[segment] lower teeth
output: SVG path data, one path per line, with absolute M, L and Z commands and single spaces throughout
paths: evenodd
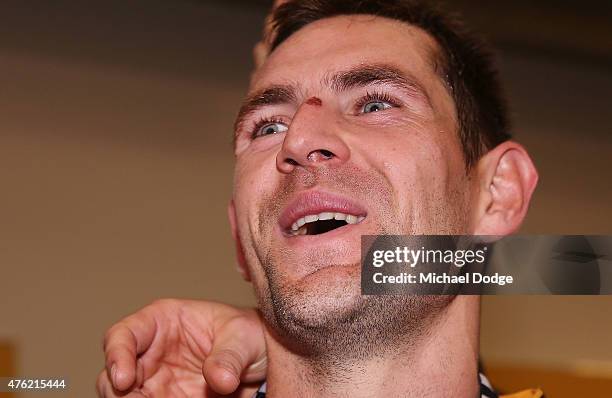
M 353 223 L 348 223 L 343 220 L 322 220 L 311 223 L 305 224 L 296 230 L 291 230 L 291 236 L 306 235 L 314 235 L 323 234 L 329 232 L 346 225 L 355 224 Z M 362 221 L 364 217 L 360 217 L 355 223 Z

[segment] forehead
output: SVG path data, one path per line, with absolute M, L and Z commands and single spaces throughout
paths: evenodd
M 340 70 L 348 69 L 355 66 L 379 63 L 394 65 L 416 77 L 426 85 L 428 81 L 435 82 L 435 60 L 439 50 L 435 40 L 423 30 L 403 22 L 381 17 L 366 15 L 329 17 L 312 23 L 293 34 L 273 51 L 264 65 L 256 72 L 251 82 L 250 91 L 255 91 L 272 84 L 282 84 L 298 82 L 306 89 L 309 84 L 317 84 L 324 80 L 325 74 Z

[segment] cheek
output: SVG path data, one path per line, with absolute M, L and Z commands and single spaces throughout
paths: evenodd
M 267 246 L 265 242 L 266 237 L 259 228 L 260 210 L 262 206 L 262 201 L 273 188 L 274 177 L 272 174 L 275 168 L 269 166 L 270 160 L 259 159 L 260 155 L 252 155 L 247 158 L 243 157 L 237 158 L 234 175 L 234 187 L 233 196 L 240 239 L 253 285 L 258 290 L 266 286 L 264 274 L 260 264 L 261 254 Z
M 423 233 L 444 234 L 451 234 L 464 233 L 466 226 L 466 217 L 467 211 L 466 194 L 469 192 L 465 167 L 459 150 L 453 146 L 435 141 L 429 141 L 425 146 L 417 161 L 415 179 L 418 185 L 416 191 L 419 196 L 414 198 L 415 222 Z
M 465 177 L 465 172 L 459 151 L 446 141 L 445 133 L 435 133 L 433 128 L 394 135 L 375 151 L 371 152 L 380 168 L 391 182 L 398 206 L 397 210 L 404 223 L 403 233 L 441 233 L 457 230 L 450 225 L 456 225 L 462 218 L 459 213 L 465 202 L 460 193 L 461 183 Z
M 236 216 L 241 227 L 246 232 L 252 234 L 259 220 L 259 213 L 262 206 L 261 201 L 271 193 L 274 189 L 278 173 L 276 172 L 275 159 L 270 153 L 258 153 L 238 158 L 235 166 L 233 199 L 236 206 Z
M 450 169 L 454 167 L 449 163 L 448 149 L 432 137 L 432 131 L 418 132 L 413 132 L 398 134 L 387 138 L 383 145 L 373 146 L 378 148 L 373 153 L 376 158 L 376 162 L 381 165 L 383 170 L 387 174 L 401 196 L 412 197 L 416 190 L 421 191 L 446 185 Z

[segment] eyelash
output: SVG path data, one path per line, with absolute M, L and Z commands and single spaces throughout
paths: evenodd
M 356 113 L 360 113 L 361 109 L 368 103 L 374 101 L 378 101 L 390 103 L 393 107 L 397 107 L 401 106 L 399 101 L 394 98 L 387 93 L 379 92 L 367 92 L 365 96 L 362 97 L 356 102 L 355 107 Z M 255 122 L 251 131 L 251 139 L 259 138 L 256 135 L 262 127 L 267 124 L 276 123 L 285 123 L 281 118 L 275 117 L 262 117 L 256 122 Z
M 399 107 L 401 102 L 391 96 L 387 93 L 381 92 L 374 92 L 367 92 L 366 95 L 359 99 L 355 105 L 356 113 L 359 113 L 366 104 L 370 102 L 377 101 L 386 102 L 395 107 Z
M 269 118 L 265 117 L 261 117 L 254 125 L 251 131 L 251 139 L 253 139 L 258 138 L 257 134 L 264 125 L 275 123 L 285 123 L 285 121 L 280 118 L 276 117 L 271 117 Z

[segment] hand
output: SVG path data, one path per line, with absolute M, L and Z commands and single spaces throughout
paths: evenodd
M 272 15 L 275 9 L 284 3 L 285 3 L 289 0 L 275 0 L 271 9 L 264 23 L 264 29 L 262 39 L 254 46 L 253 53 L 255 65 L 255 69 L 258 69 L 265 61 L 270 51 L 270 47 L 272 40 Z
M 157 301 L 120 321 L 107 331 L 104 341 L 106 368 L 98 376 L 97 387 L 99 396 L 104 398 L 119 397 L 215 397 L 216 393 L 225 394 L 235 393 L 235 397 L 252 397 L 258 385 L 244 386 L 239 383 L 252 383 L 263 380 L 266 370 L 266 355 L 262 324 L 257 311 L 250 309 L 238 309 L 227 305 L 211 302 L 165 299 Z

